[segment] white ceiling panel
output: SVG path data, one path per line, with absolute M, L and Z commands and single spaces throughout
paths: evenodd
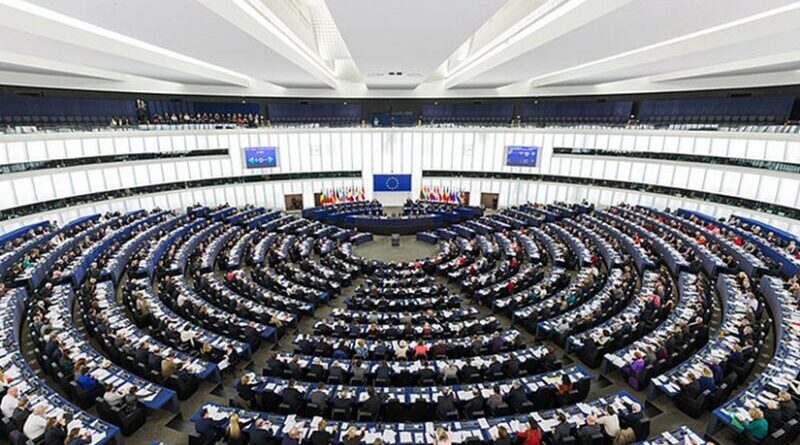
M 20 73 L 39 74 L 57 76 L 84 77 L 77 73 L 58 70 L 56 69 L 49 69 L 38 67 L 27 66 L 13 63 L 0 61 L 0 71 Z
M 628 5 L 543 46 L 476 76 L 463 83 L 458 87 L 490 87 L 510 84 L 643 47 L 752 15 L 768 9 L 795 3 L 789 0 L 742 1 L 734 2 L 727 0 L 636 0 Z
M 355 62 L 370 88 L 390 87 L 395 88 L 414 88 L 420 83 L 497 11 L 508 0 L 413 0 L 397 1 L 375 0 L 328 0 L 328 6 L 334 18 Z M 401 72 L 402 76 L 389 76 L 388 72 Z
M 165 48 L 265 81 L 286 87 L 309 88 L 319 88 L 327 86 L 304 70 L 255 40 L 232 24 L 224 20 L 195 0 L 119 0 L 115 1 L 101 0 L 31 0 L 36 4 L 61 13 L 152 44 Z
M 798 49 L 800 46 L 796 40 L 797 32 L 793 32 L 777 34 L 764 38 L 717 47 L 710 50 L 694 52 L 688 52 L 679 56 L 667 58 L 641 64 L 635 67 L 613 71 L 608 71 L 596 76 L 579 77 L 571 81 L 560 83 L 556 83 L 552 85 L 585 85 L 598 84 L 680 71 L 706 66 L 744 60 L 762 56 L 767 53 L 780 53 Z M 797 66 L 797 62 L 787 64 L 783 69 L 792 69 Z
M 6 27 L 0 26 L 0 33 L 3 37 L 0 41 L 0 50 L 24 54 L 58 62 L 79 63 L 91 67 L 174 82 L 192 84 L 215 84 L 213 80 L 202 76 L 175 70 L 154 64 L 146 64 L 120 56 L 116 56 L 103 52 L 96 51 L 75 45 Z

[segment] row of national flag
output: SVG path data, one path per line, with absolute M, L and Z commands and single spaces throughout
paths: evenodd
M 445 187 L 433 186 L 435 187 L 427 186 L 423 186 L 421 190 L 419 199 L 425 201 L 433 201 L 446 202 L 460 204 L 467 204 L 467 199 L 465 191 L 457 191 L 450 188 L 449 186 Z
M 323 189 L 320 196 L 320 204 L 325 205 L 336 204 L 350 202 L 356 202 L 365 201 L 365 190 L 363 186 L 359 188 L 355 187 L 343 187 Z

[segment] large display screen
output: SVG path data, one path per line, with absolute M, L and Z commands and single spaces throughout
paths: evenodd
M 410 192 L 412 189 L 412 174 L 376 174 L 373 177 L 373 191 L 378 192 Z
M 537 167 L 539 147 L 535 146 L 507 146 L 506 155 L 506 165 L 510 166 L 533 167 Z
M 277 166 L 277 160 L 276 147 L 245 147 L 244 151 L 246 168 L 272 168 Z

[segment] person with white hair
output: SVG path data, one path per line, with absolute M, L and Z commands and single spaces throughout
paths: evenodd
M 9 389 L 0 402 L 0 410 L 5 418 L 9 418 L 13 415 L 14 409 L 17 407 L 19 399 L 19 388 L 15 386 Z
M 641 407 L 638 403 L 635 403 L 630 406 L 630 410 L 626 413 L 620 413 L 619 415 L 620 423 L 622 428 L 632 428 L 644 417 L 644 413 L 642 412 Z
M 44 434 L 46 428 L 47 422 L 44 416 L 47 410 L 46 406 L 44 404 L 40 404 L 35 406 L 32 413 L 28 417 L 23 427 L 23 433 L 29 440 L 36 440 Z

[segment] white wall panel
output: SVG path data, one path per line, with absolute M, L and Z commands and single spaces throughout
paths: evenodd
M 74 189 L 74 193 L 78 195 L 86 194 L 90 192 L 89 182 L 88 177 L 86 171 L 74 171 L 70 173 L 70 179 L 72 183 Z
M 104 184 L 108 190 L 115 190 L 123 188 L 120 178 L 120 174 L 118 168 L 110 168 L 108 169 L 103 169 L 102 172 L 103 176 Z M 59 180 L 54 183 L 58 184 Z
M 109 138 L 101 138 L 98 140 L 99 154 L 103 156 L 108 156 L 116 154 L 115 144 L 113 139 Z
M 723 171 L 723 175 L 721 184 L 719 192 L 724 195 L 737 196 L 741 180 L 741 173 L 737 171 Z
M 790 207 L 794 206 L 800 192 L 800 179 L 786 178 L 782 178 L 776 194 L 776 204 Z
M 27 177 L 22 177 L 14 180 L 14 190 L 16 194 L 16 201 L 17 205 L 25 205 L 35 203 L 37 199 L 35 193 L 35 189 L 31 178 Z
M 100 155 L 100 152 L 97 138 L 88 138 L 82 140 L 82 152 L 84 157 L 89 157 L 96 156 Z
M 751 174 L 743 174 L 738 195 L 740 197 L 747 199 L 757 199 L 759 184 L 760 186 L 760 179 L 759 175 Z
M 39 201 L 46 201 L 51 200 L 56 198 L 56 194 L 52 182 L 52 178 L 49 176 L 32 176 L 33 186 L 36 192 L 38 202 Z
M 757 190 L 756 199 L 763 202 L 773 202 L 776 200 L 776 196 L 778 192 L 778 188 L 780 181 L 778 178 L 770 176 L 761 176 Z
M 7 151 L 8 149 L 8 154 L 7 158 L 9 163 L 18 163 L 27 161 L 28 159 L 26 144 L 21 142 L 9 142 L 6 146 Z
M 45 142 L 43 141 L 32 141 L 27 144 L 27 152 L 29 160 L 39 161 L 48 160 L 48 154 Z
M 91 193 L 97 193 L 109 190 L 105 183 L 103 172 L 102 170 L 91 169 L 86 171 L 86 172 Z
M 741 158 L 746 157 L 747 151 L 747 141 L 743 139 L 730 139 L 726 156 L 733 158 Z
M 721 170 L 713 169 L 706 169 L 705 180 L 702 187 L 695 190 L 700 190 L 709 191 L 714 193 L 718 193 L 721 188 L 723 172 Z

